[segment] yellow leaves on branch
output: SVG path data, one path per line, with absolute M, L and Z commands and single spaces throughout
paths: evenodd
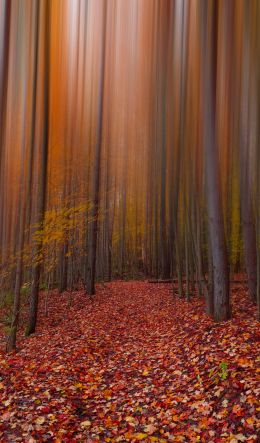
M 33 233 L 32 236 L 32 241 L 35 247 L 34 249 L 33 266 L 43 262 L 44 262 L 48 273 L 57 263 L 58 257 L 54 251 L 66 244 L 66 241 L 73 237 L 73 242 L 68 242 L 69 249 L 66 252 L 65 257 L 69 257 L 73 255 L 75 248 L 77 251 L 84 250 L 85 244 L 86 224 L 92 222 L 93 218 L 91 215 L 92 204 L 88 201 L 88 202 L 75 205 L 70 207 L 66 206 L 59 208 L 54 208 L 46 211 L 44 215 L 44 220 L 43 224 L 39 223 L 32 226 Z M 31 255 L 30 253 L 27 260 L 31 263 Z M 30 251 L 34 248 L 30 245 Z
M 44 224 L 42 229 L 40 225 L 35 225 L 35 229 L 33 236 L 33 240 L 37 243 L 44 245 L 48 245 L 53 242 L 59 243 L 63 243 L 66 238 L 69 234 L 71 230 L 77 228 L 84 229 L 86 217 L 86 213 L 91 209 L 91 205 L 87 202 L 86 204 L 80 204 L 76 206 L 70 207 L 65 207 L 52 209 L 45 212 L 44 219 Z

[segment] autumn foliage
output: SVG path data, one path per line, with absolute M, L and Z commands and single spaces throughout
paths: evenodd
M 0 0 L 0 443 L 39 443 L 187 442 L 220 443 L 259 442 L 259 369 L 260 265 L 260 0 Z
M 74 292 L 70 301 L 68 292 L 60 295 L 56 292 L 51 293 L 50 306 L 50 316 L 46 318 L 44 312 L 44 293 L 41 294 L 40 323 L 36 334 L 28 339 L 19 336 L 19 354 L 1 355 L 0 408 L 1 413 L 0 440 L 4 442 L 111 442 L 196 442 L 233 443 L 242 442 L 257 443 L 259 428 L 259 330 L 255 316 L 255 308 L 248 300 L 242 283 L 233 285 L 232 302 L 234 313 L 233 319 L 226 323 L 216 324 L 204 314 L 203 301 L 197 297 L 188 303 L 173 295 L 171 285 L 120 281 L 99 286 L 95 301 L 86 300 L 83 292 Z

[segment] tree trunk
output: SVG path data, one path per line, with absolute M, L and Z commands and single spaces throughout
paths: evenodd
M 202 57 L 203 62 L 202 71 L 202 82 L 201 87 L 203 115 L 203 137 L 205 161 L 205 168 L 207 193 L 208 224 L 213 266 L 214 292 L 214 317 L 216 321 L 226 320 L 230 318 L 229 289 L 229 278 L 227 254 L 224 230 L 224 223 L 221 202 L 221 193 L 219 173 L 219 164 L 218 151 L 216 139 L 216 96 L 217 50 L 218 2 L 212 0 L 208 0 L 202 3 L 202 46 L 203 50 Z
M 4 203 L 4 175 L 3 173 L 4 169 L 3 160 L 4 156 L 3 156 L 5 136 L 6 110 L 7 106 L 8 77 L 9 63 L 9 53 L 10 37 L 11 15 L 11 10 L 12 0 L 5 0 L 2 5 L 1 12 L 3 9 L 3 32 L 1 32 L 0 37 L 3 40 L 0 44 L 0 112 L 0 212 L 1 216 L 3 215 Z M 2 240 L 4 235 L 3 229 L 4 223 L 1 223 L 0 230 L 0 243 L 2 247 L 2 243 L 3 244 Z
M 256 231 L 253 208 L 253 198 L 251 180 L 251 176 L 249 156 L 249 146 L 250 142 L 249 137 L 249 113 L 250 115 L 249 104 L 250 66 L 249 27 L 248 17 L 246 12 L 243 34 L 243 53 L 245 62 L 243 64 L 241 84 L 241 110 L 240 133 L 240 187 L 241 209 L 241 219 L 244 247 L 244 255 L 246 268 L 248 279 L 249 293 L 253 301 L 256 301 L 257 287 L 257 262 L 256 239 Z
M 42 142 L 40 156 L 40 163 L 41 167 L 39 180 L 38 199 L 38 206 L 37 221 L 36 223 L 39 230 L 43 229 L 44 217 L 46 204 L 47 188 L 48 149 L 49 133 L 49 87 L 50 65 L 50 0 L 46 0 L 40 5 L 43 7 L 44 21 L 44 34 L 45 38 L 44 45 L 44 61 L 45 71 L 44 82 L 43 115 L 43 129 Z M 29 335 L 35 332 L 37 320 L 39 291 L 41 268 L 41 261 L 40 256 L 42 249 L 42 243 L 38 242 L 35 247 L 35 254 L 36 262 L 32 272 L 32 283 L 30 304 L 29 321 L 26 334 Z
M 22 188 L 22 206 L 20 216 L 19 232 L 18 236 L 18 245 L 16 274 L 15 278 L 14 301 L 12 319 L 12 321 L 9 335 L 7 339 L 6 351 L 9 352 L 16 348 L 16 339 L 20 313 L 21 295 L 21 290 L 23 274 L 23 256 L 24 240 L 25 228 L 26 206 L 24 193 Z M 22 181 L 23 179 L 23 173 L 22 175 Z
M 92 182 L 92 208 L 90 212 L 90 218 L 91 220 L 88 235 L 88 242 L 86 280 L 86 287 L 87 293 L 91 296 L 95 294 L 96 257 L 97 245 L 98 223 L 99 198 L 100 184 L 100 170 L 101 154 L 102 142 L 103 124 L 104 102 L 105 71 L 106 63 L 105 57 L 106 55 L 106 38 L 107 16 L 107 0 L 105 0 L 103 8 L 103 36 L 102 41 L 101 64 L 101 68 L 99 92 L 98 116 L 97 135 L 96 148 L 95 146 Z

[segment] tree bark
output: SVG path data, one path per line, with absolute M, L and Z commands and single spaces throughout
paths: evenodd
M 218 149 L 216 139 L 216 84 L 217 62 L 217 52 L 218 2 L 214 0 L 208 0 L 202 3 L 202 46 L 203 50 L 202 57 L 203 62 L 202 69 L 202 83 L 201 87 L 202 97 L 203 121 L 203 138 L 205 162 L 205 168 L 207 191 L 208 224 L 213 266 L 214 292 L 214 320 L 219 321 L 230 319 L 229 289 L 229 278 L 227 254 L 224 230 L 224 223 L 221 202 L 221 193 L 219 173 L 219 166 Z
M 49 96 L 50 58 L 50 0 L 45 0 L 41 3 L 44 13 L 44 34 L 45 38 L 44 45 L 44 62 L 45 70 L 44 83 L 43 112 L 42 116 L 43 120 L 43 129 L 42 142 L 40 156 L 40 163 L 41 167 L 40 171 L 38 195 L 37 219 L 36 223 L 39 230 L 43 229 L 47 192 L 47 180 L 48 158 L 49 126 Z M 35 332 L 36 327 L 38 310 L 39 290 L 40 285 L 41 265 L 40 255 L 42 250 L 42 242 L 38 242 L 35 247 L 35 251 L 36 263 L 32 271 L 32 281 L 30 305 L 29 321 L 26 334 L 29 335 Z
M 87 293 L 91 296 L 95 295 L 96 258 L 97 246 L 98 222 L 99 201 L 100 185 L 100 172 L 101 154 L 102 142 L 103 124 L 104 102 L 105 71 L 106 63 L 105 57 L 106 55 L 106 38 L 107 16 L 107 0 L 105 0 L 103 10 L 103 34 L 102 41 L 101 64 L 101 68 L 99 92 L 98 117 L 97 134 L 97 138 L 94 155 L 94 159 L 92 181 L 92 208 L 90 212 L 90 218 L 91 220 L 88 235 L 88 240 L 86 280 L 86 287 Z
M 3 221 L 4 197 L 4 176 L 3 172 L 4 168 L 3 161 L 4 156 L 3 156 L 5 137 L 6 110 L 7 106 L 8 77 L 9 63 L 10 30 L 11 22 L 11 10 L 12 0 L 4 0 L 1 10 L 3 11 L 3 31 L 0 36 L 2 38 L 2 42 L 0 44 L 0 110 L 0 212 Z M 3 242 L 2 242 L 4 234 L 3 229 L 5 223 L 1 223 L 0 230 L 0 243 L 2 247 Z
M 240 187 L 241 209 L 241 219 L 244 248 L 244 255 L 246 268 L 248 279 L 249 293 L 253 301 L 256 301 L 257 287 L 257 262 L 256 239 L 256 230 L 253 207 L 253 198 L 251 180 L 249 154 L 249 112 L 250 114 L 249 105 L 250 63 L 249 28 L 248 17 L 246 10 L 245 23 L 243 33 L 243 51 L 244 59 L 241 83 L 241 110 L 240 133 Z

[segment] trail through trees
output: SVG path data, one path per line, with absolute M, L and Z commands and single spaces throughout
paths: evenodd
M 27 339 L 20 335 L 18 341 L 19 353 L 0 353 L 0 415 L 0 440 L 7 442 L 19 441 L 42 442 L 48 441 L 77 442 L 179 442 L 212 441 L 257 442 L 258 387 L 256 377 L 259 331 L 255 315 L 256 309 L 245 292 L 243 284 L 238 283 L 232 286 L 233 319 L 223 323 L 216 323 L 205 315 L 202 299 L 193 297 L 189 303 L 172 295 L 172 286 L 168 284 L 152 284 L 144 282 L 119 282 L 98 285 L 95 301 L 87 300 L 83 291 L 73 293 L 71 301 L 67 292 L 61 295 L 56 292 L 51 294 L 48 319 L 44 315 L 44 293 L 40 298 L 39 326 L 34 335 Z

